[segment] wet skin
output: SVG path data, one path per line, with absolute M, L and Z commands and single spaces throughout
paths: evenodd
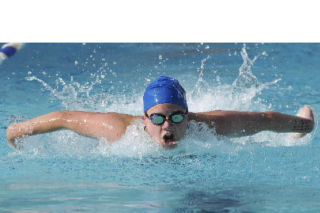
M 171 122 L 168 119 L 171 114 L 177 111 L 186 112 L 183 108 L 177 105 L 171 104 L 160 104 L 150 108 L 147 112 L 148 116 L 154 113 L 162 114 L 166 116 L 166 121 L 161 125 L 154 125 L 145 115 L 143 117 L 145 129 L 153 139 L 166 148 L 171 148 L 175 147 L 178 141 L 183 138 L 187 128 L 188 121 L 193 121 L 207 124 L 209 128 L 215 128 L 216 134 L 225 136 L 236 137 L 252 135 L 261 131 L 271 131 L 280 133 L 293 132 L 296 139 L 302 137 L 313 130 L 314 126 L 314 119 L 312 110 L 309 106 L 305 106 L 300 109 L 298 115 L 296 116 L 271 111 L 267 112 L 251 112 L 231 111 L 217 110 L 206 112 L 201 112 L 195 113 L 189 112 L 181 123 L 177 124 Z M 27 136 L 32 135 L 55 131 L 61 129 L 68 129 L 85 136 L 96 138 L 104 138 L 111 142 L 117 141 L 125 134 L 127 127 L 142 117 L 112 112 L 106 113 L 75 111 L 65 111 L 67 110 L 48 113 L 19 123 L 13 123 L 8 126 L 6 133 L 8 144 L 16 149 L 15 139 Z

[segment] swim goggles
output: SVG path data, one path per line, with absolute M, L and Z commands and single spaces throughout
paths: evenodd
M 185 119 L 185 114 L 186 116 L 187 112 L 186 113 L 180 111 L 174 112 L 172 114 L 168 116 L 169 118 L 168 120 L 165 115 L 158 113 L 154 113 L 149 116 L 145 112 L 146 117 L 154 124 L 157 125 L 161 125 L 167 120 L 175 124 L 179 124 L 180 123 Z

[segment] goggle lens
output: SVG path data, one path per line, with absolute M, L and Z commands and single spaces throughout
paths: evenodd
M 161 125 L 163 122 L 164 124 L 165 118 L 161 117 L 163 116 L 157 115 L 155 115 L 151 117 L 152 124 L 153 123 L 157 125 Z
M 180 114 L 176 114 L 171 116 L 171 121 L 175 123 L 181 123 L 184 119 L 184 115 Z

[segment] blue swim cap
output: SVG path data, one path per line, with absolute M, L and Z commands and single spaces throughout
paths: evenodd
M 184 89 L 183 88 L 176 79 L 164 76 L 160 76 L 159 78 L 149 84 L 146 89 L 143 97 L 144 105 L 144 112 L 145 112 L 150 108 L 156 105 L 166 103 L 176 104 L 187 110 L 188 110 L 188 108 L 186 100 L 186 94 Z

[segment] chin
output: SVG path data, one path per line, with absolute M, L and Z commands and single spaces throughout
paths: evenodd
M 164 149 L 172 149 L 177 147 L 179 145 L 176 143 L 174 144 L 161 144 Z
M 178 141 L 173 141 L 171 142 L 160 142 L 161 146 L 166 149 L 172 149 L 178 146 Z

